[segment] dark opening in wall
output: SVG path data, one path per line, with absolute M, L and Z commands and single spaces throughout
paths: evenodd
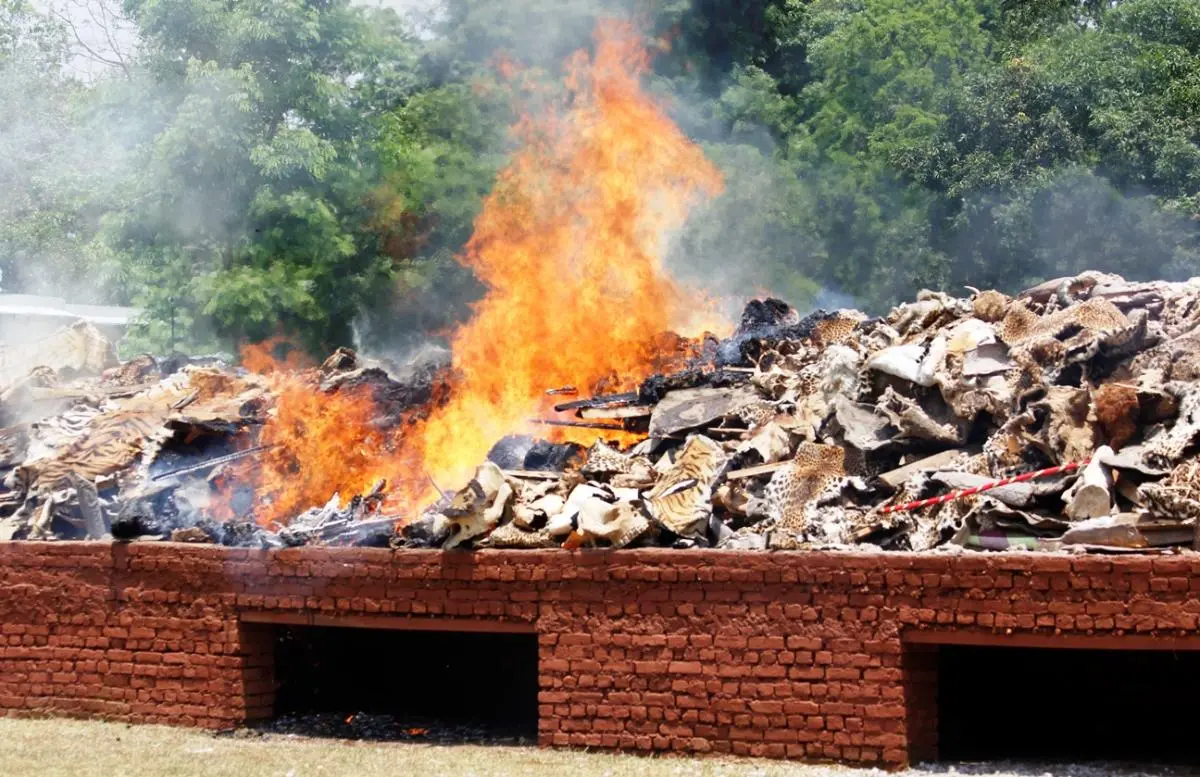
M 537 643 L 536 634 L 426 631 L 281 625 L 276 627 L 275 666 L 275 720 L 267 727 L 297 733 L 363 738 L 501 742 L 537 739 Z
M 1200 697 L 1200 652 L 1191 651 L 955 646 L 944 645 L 937 648 L 937 751 L 941 761 L 964 761 L 1020 759 L 1069 762 L 1124 761 L 1151 764 L 1200 764 L 1200 747 L 1196 745 L 1197 701 Z

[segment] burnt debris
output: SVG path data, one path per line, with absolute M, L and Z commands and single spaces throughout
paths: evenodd
M 636 385 L 608 379 L 609 392 L 588 398 L 573 387 L 546 386 L 545 413 L 531 412 L 529 432 L 500 439 L 468 483 L 441 483 L 442 499 L 406 514 L 388 513 L 385 481 L 356 494 L 335 494 L 281 524 L 258 525 L 250 501 L 228 486 L 236 466 L 273 453 L 255 437 L 275 402 L 269 382 L 208 360 L 139 358 L 119 365 L 99 334 L 78 326 L 65 331 L 42 364 L 28 348 L 2 356 L 22 377 L 0 388 L 0 408 L 9 426 L 0 430 L 0 538 L 166 540 L 266 547 L 315 544 L 455 548 L 707 547 L 753 549 L 871 546 L 917 551 L 939 548 L 1146 551 L 1195 543 L 1200 500 L 1200 281 L 1131 283 L 1112 275 L 1088 273 L 1053 280 L 1013 297 L 989 290 L 958 298 L 932 291 L 873 320 L 855 311 L 819 311 L 803 315 L 777 298 L 750 302 L 733 335 L 723 341 L 662 337 L 664 370 Z M 397 370 L 340 348 L 312 376 L 317 391 L 365 393 L 377 411 L 372 427 L 394 431 L 445 399 L 453 382 L 447 355 L 439 351 Z M 551 442 L 563 430 L 592 444 Z

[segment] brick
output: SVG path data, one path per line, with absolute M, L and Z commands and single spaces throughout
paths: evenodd
M 453 617 L 496 623 L 537 624 L 539 743 L 547 745 L 830 759 L 896 768 L 909 761 L 908 736 L 920 736 L 922 721 L 905 698 L 930 670 L 900 636 L 922 628 L 1039 635 L 1100 633 L 1108 639 L 1195 636 L 1200 616 L 1192 591 L 1200 591 L 1200 562 L 1188 557 L 1075 557 L 1015 554 L 726 553 L 647 550 L 571 554 L 554 551 L 490 551 L 475 553 L 308 548 L 266 552 L 213 547 L 0 543 L 0 715 L 36 711 L 220 728 L 272 714 L 271 629 L 238 622 L 245 611 L 347 617 L 346 625 L 373 626 L 386 617 Z M 42 614 L 33 606 L 43 590 L 52 593 L 57 609 Z

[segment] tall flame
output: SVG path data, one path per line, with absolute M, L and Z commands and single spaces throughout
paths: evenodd
M 462 480 L 501 436 L 523 429 L 547 388 L 568 385 L 588 388 L 611 373 L 634 381 L 651 374 L 652 336 L 683 324 L 698 300 L 671 280 L 663 265 L 663 236 L 682 225 L 690 207 L 700 195 L 714 195 L 723 187 L 720 172 L 641 88 L 640 79 L 649 67 L 649 55 L 632 25 L 611 20 L 598 26 L 594 58 L 578 51 L 568 66 L 566 111 L 523 117 L 515 130 L 522 144 L 486 200 L 462 259 L 489 288 L 470 320 L 452 336 L 453 363 L 462 376 L 448 404 L 435 411 L 415 436 L 426 471 L 451 483 Z
M 461 260 L 488 288 L 469 321 L 451 335 L 456 380 L 448 401 L 410 424 L 386 452 L 368 426 L 369 413 L 345 410 L 353 396 L 326 403 L 310 401 L 303 390 L 283 391 L 263 437 L 279 447 L 260 464 L 263 484 L 287 497 L 275 500 L 263 517 L 281 519 L 309 505 L 323 503 L 337 489 L 346 497 L 368 487 L 375 476 L 392 480 L 391 497 L 405 507 L 427 496 L 428 476 L 445 485 L 460 486 L 501 436 L 529 430 L 529 419 L 542 409 L 548 388 L 570 385 L 586 390 L 613 376 L 633 382 L 652 374 L 656 335 L 684 325 L 705 300 L 673 282 L 663 265 L 664 237 L 681 226 L 696 199 L 717 194 L 723 186 L 719 171 L 640 87 L 650 58 L 633 25 L 610 20 L 597 27 L 594 56 L 580 51 L 569 60 L 565 100 L 555 109 L 522 117 L 514 129 L 520 146 L 488 195 Z

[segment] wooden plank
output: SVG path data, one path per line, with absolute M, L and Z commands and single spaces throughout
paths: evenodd
M 608 430 L 625 431 L 626 429 L 622 423 L 607 423 L 596 421 L 579 421 L 548 419 L 533 419 L 532 423 L 549 426 L 558 426 L 563 427 Z
M 200 394 L 199 390 L 195 390 L 186 396 L 171 405 L 170 408 L 175 411 L 180 411 L 192 404 L 198 399 Z
M 560 412 L 585 408 L 626 405 L 638 401 L 638 392 L 628 392 L 626 393 L 599 396 L 562 403 L 554 406 L 554 410 Z
M 654 410 L 653 406 L 643 405 L 623 405 L 625 406 L 584 408 L 577 412 L 579 417 L 585 419 L 617 419 L 649 417 Z
M 893 488 L 897 488 L 910 478 L 914 474 L 922 471 L 935 470 L 951 463 L 965 452 L 960 449 L 952 449 L 929 456 L 910 463 L 888 472 L 879 475 L 879 479 Z
M 726 480 L 738 480 L 761 475 L 770 474 L 787 465 L 788 461 L 770 463 L 728 472 L 725 477 Z

